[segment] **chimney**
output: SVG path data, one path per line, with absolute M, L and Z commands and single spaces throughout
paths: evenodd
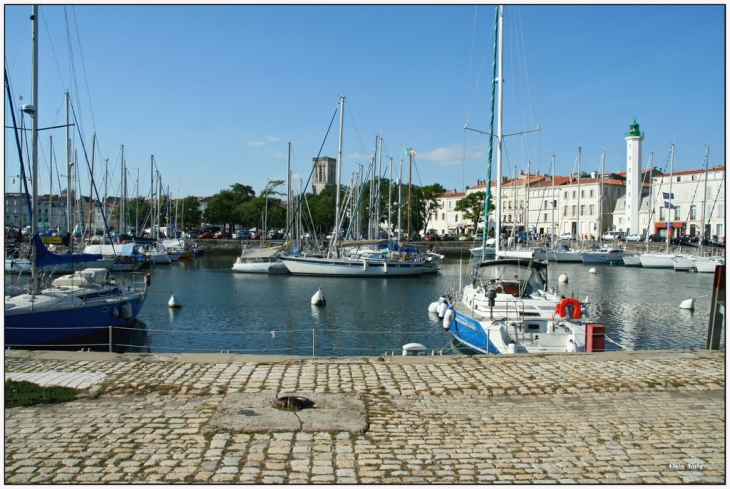
M 591 171 L 591 178 L 592 178 L 596 179 L 598 175 L 597 171 L 593 171 L 592 173 Z

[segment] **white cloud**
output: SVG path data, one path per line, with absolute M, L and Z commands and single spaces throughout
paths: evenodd
M 250 141 L 246 143 L 247 145 L 256 146 L 261 146 L 265 145 L 265 143 L 261 141 Z
M 276 142 L 280 140 L 280 138 L 271 136 L 267 136 L 268 141 L 272 142 Z
M 282 158 L 288 155 L 286 153 L 269 149 L 268 149 L 265 151 L 271 154 L 276 158 Z
M 441 166 L 450 166 L 464 163 L 464 159 L 469 160 L 478 159 L 482 158 L 482 150 L 479 148 L 466 148 L 466 152 L 462 146 L 452 145 L 452 146 L 441 148 L 437 148 L 429 151 L 417 152 L 417 158 L 434 161 Z

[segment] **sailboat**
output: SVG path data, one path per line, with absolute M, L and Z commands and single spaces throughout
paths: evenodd
M 334 230 L 327 254 L 305 254 L 281 256 L 282 260 L 291 274 L 297 275 L 350 277 L 375 277 L 416 276 L 423 275 L 425 262 L 413 260 L 410 254 L 400 253 L 391 253 L 386 256 L 381 252 L 368 249 L 365 253 L 353 252 L 348 252 L 347 248 L 355 247 L 361 249 L 370 244 L 380 243 L 380 240 L 358 241 L 346 242 L 339 239 L 339 232 L 342 228 L 345 215 L 344 209 L 340 209 L 340 194 L 339 190 L 342 159 L 342 152 L 344 112 L 345 97 L 340 97 L 339 109 L 340 113 L 339 140 L 338 146 L 336 194 Z
M 472 282 L 456 293 L 446 294 L 430 306 L 429 310 L 436 309 L 443 321 L 443 327 L 452 333 L 454 339 L 472 352 L 487 354 L 496 354 L 526 352 L 562 352 L 589 351 L 594 339 L 590 331 L 600 331 L 602 325 L 587 327 L 587 306 L 574 298 L 566 298 L 548 289 L 548 263 L 532 259 L 506 258 L 478 263 L 472 275 Z M 495 213 L 495 223 L 501 223 L 501 194 L 503 76 L 502 71 L 504 6 L 498 6 L 496 27 L 498 43 L 496 68 L 498 72 L 493 83 L 498 83 L 497 128 L 497 199 Z M 498 239 L 495 243 L 496 253 L 500 257 L 500 244 Z
M 671 144 L 670 152 L 671 156 L 668 201 L 663 202 L 667 212 L 667 222 L 666 249 L 664 253 L 644 253 L 639 256 L 641 263 L 644 268 L 674 268 L 674 260 L 679 254 L 669 252 L 669 248 L 672 237 L 672 226 L 674 206 L 672 204 L 672 189 L 674 153 L 674 144 Z
M 31 277 L 30 292 L 5 298 L 5 346 L 24 347 L 58 341 L 106 330 L 110 327 L 126 326 L 135 320 L 144 303 L 150 283 L 148 274 L 137 282 L 128 285 L 108 274 L 108 270 L 103 268 L 90 268 L 54 279 L 50 286 L 41 290 L 39 286 L 38 251 L 44 252 L 38 246 L 37 218 L 31 217 L 32 228 Z M 38 5 L 33 5 L 32 11 L 33 59 L 32 90 L 32 105 L 23 107 L 32 116 L 32 200 L 31 215 L 35 216 L 37 209 L 38 127 Z M 8 83 L 8 99 L 13 106 Z

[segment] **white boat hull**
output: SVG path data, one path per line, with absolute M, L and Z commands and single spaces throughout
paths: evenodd
M 600 250 L 602 251 L 593 252 L 587 251 L 582 253 L 582 260 L 584 264 L 597 264 L 622 265 L 624 264 L 623 257 L 623 250 Z
M 644 254 L 640 255 L 640 259 L 641 263 L 644 268 L 674 268 L 674 263 L 673 258 L 677 255 L 671 254 L 660 254 Z
M 578 262 L 583 263 L 582 253 L 578 252 L 570 251 L 555 251 L 555 261 L 560 263 L 571 262 Z
M 625 266 L 641 267 L 642 266 L 641 261 L 639 256 L 635 254 L 624 253 L 623 257 L 622 258 Z
M 403 276 L 418 276 L 424 274 L 424 264 L 420 262 L 358 259 L 333 259 L 310 257 L 281 257 L 291 274 L 296 275 L 323 276 L 354 277 L 380 277 Z
M 697 259 L 695 265 L 697 272 L 702 273 L 714 273 L 717 266 L 720 265 L 724 265 L 724 259 Z

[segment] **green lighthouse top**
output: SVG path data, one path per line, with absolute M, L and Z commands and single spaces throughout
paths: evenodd
M 626 133 L 625 137 L 644 137 L 643 133 L 639 131 L 639 125 L 636 121 L 636 119 L 635 118 L 633 122 L 630 126 L 629 131 L 630 132 Z

